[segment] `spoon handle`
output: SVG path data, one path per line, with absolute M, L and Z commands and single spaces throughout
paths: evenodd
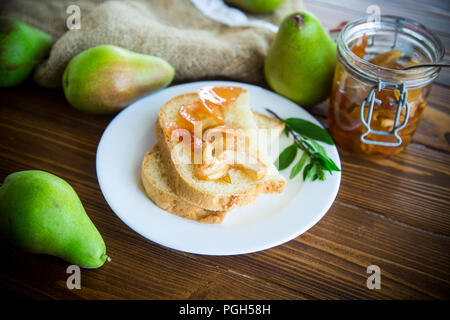
M 412 69 L 426 67 L 450 67 L 450 64 L 446 63 L 426 63 L 424 64 L 417 64 L 409 66 L 403 68 L 403 70 L 407 70 Z

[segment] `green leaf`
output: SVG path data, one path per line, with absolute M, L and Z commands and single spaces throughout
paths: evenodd
M 335 164 L 333 160 L 328 157 L 327 156 L 328 163 L 332 171 L 336 171 L 338 172 L 342 170 Z
M 314 176 L 317 170 L 317 166 L 314 166 L 313 164 L 313 166 L 306 176 L 306 178 L 310 178 Z
M 314 147 L 316 151 L 325 156 L 327 156 L 327 154 L 325 148 L 314 140 L 309 138 L 308 137 L 308 141 L 311 142 L 311 143 Z
M 296 156 L 298 151 L 297 146 L 294 144 L 284 149 L 279 156 L 279 157 L 275 163 L 275 166 L 278 167 L 278 170 L 282 170 L 288 167 L 294 160 Z
M 304 151 L 300 159 L 297 163 L 292 169 L 289 178 L 291 179 L 295 178 L 302 169 L 305 164 L 307 159 L 308 159 L 308 154 L 305 152 Z
M 310 171 L 313 167 L 313 165 L 314 164 L 310 163 L 306 165 L 303 171 L 303 181 L 305 181 Z
M 302 135 L 309 138 L 327 143 L 327 144 L 334 145 L 334 143 L 328 132 L 319 126 L 309 121 L 303 119 L 295 118 L 289 118 L 285 120 L 285 124 L 290 127 L 289 128 Z
M 331 168 L 329 163 L 325 157 L 323 157 L 320 153 L 316 152 L 312 154 L 311 157 L 312 158 L 317 162 L 315 163 L 319 163 L 321 167 L 322 167 L 326 170 L 331 174 L 333 170 Z
M 325 181 L 326 178 L 324 173 L 323 170 L 319 170 L 316 174 L 318 176 L 319 180 L 324 181 Z
M 317 158 L 321 164 L 325 169 L 331 173 L 331 171 L 340 171 L 340 170 L 331 158 L 329 158 L 326 152 L 325 148 L 315 141 L 311 139 L 307 138 L 314 146 L 315 150 L 318 150 L 310 156 Z
M 306 144 L 306 147 L 310 149 L 311 152 L 315 152 L 315 150 L 313 146 L 309 143 L 308 142 L 306 139 L 302 139 L 304 140 L 302 141 L 305 146 Z M 309 140 L 312 141 L 314 140 Z
M 317 166 L 315 165 L 313 165 L 306 176 L 306 178 L 310 178 L 314 176 L 317 170 Z M 312 179 L 313 181 L 316 179 Z
M 319 162 L 322 167 L 331 173 L 333 172 L 331 171 L 341 171 L 337 166 L 332 159 L 331 159 L 325 154 L 324 156 L 322 153 L 316 152 L 312 154 L 311 153 L 311 158 L 315 159 Z

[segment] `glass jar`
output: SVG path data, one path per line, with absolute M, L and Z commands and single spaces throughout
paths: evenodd
M 440 61 L 444 54 L 444 49 L 438 37 L 416 21 L 393 16 L 382 16 L 377 20 L 366 17 L 355 20 L 347 24 L 340 33 L 337 40 L 337 61 L 330 101 L 328 116 L 329 130 L 337 144 L 346 150 L 356 153 L 370 155 L 391 155 L 401 152 L 410 141 L 424 110 L 432 82 L 438 75 L 440 68 L 431 67 L 401 70 L 403 67 L 419 63 L 435 63 Z

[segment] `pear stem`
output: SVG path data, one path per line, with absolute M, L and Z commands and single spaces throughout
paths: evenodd
M 299 29 L 304 25 L 304 21 L 305 17 L 301 14 L 300 13 L 296 13 L 290 18 L 295 22 L 297 30 L 301 30 Z
M 104 255 L 103 253 L 102 258 L 105 257 L 106 257 L 105 260 L 106 262 L 110 262 L 111 260 L 111 258 L 105 254 Z

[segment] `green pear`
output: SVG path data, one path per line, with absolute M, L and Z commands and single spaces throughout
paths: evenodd
M 27 78 L 34 68 L 48 53 L 52 44 L 52 40 L 51 36 L 20 21 L 6 17 L 0 17 L 0 87 L 5 87 L 17 85 Z
M 305 107 L 310 107 L 324 100 L 329 96 L 336 63 L 336 46 L 334 42 L 316 17 L 309 13 L 299 12 L 290 15 L 284 19 L 269 49 L 265 60 L 264 71 L 266 80 L 271 88 L 278 93 Z
M 52 174 L 38 170 L 14 172 L 7 176 L 0 188 L 0 232 L 2 237 L 12 244 L 28 252 L 53 255 L 84 268 L 99 268 L 108 259 L 104 241 L 96 228 L 87 215 L 77 195 L 71 186 L 64 180 Z
M 113 45 L 101 45 L 86 50 L 75 56 L 69 63 L 66 68 L 62 78 L 64 92 L 68 101 L 77 109 L 94 114 L 107 114 L 114 113 L 119 111 L 138 99 L 154 91 L 168 86 L 174 78 L 175 72 L 173 67 L 163 59 L 153 56 L 136 53 Z
M 285 1 L 283 0 L 225 0 L 226 3 L 230 5 L 241 9 L 247 12 L 252 13 L 260 14 L 273 12 L 276 9 Z

